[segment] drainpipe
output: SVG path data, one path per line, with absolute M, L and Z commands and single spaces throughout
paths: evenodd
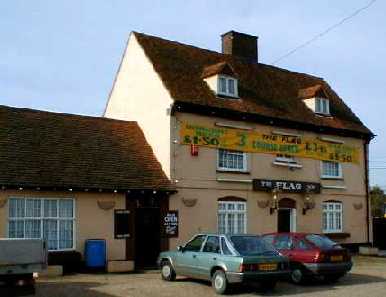
M 369 183 L 369 155 L 368 146 L 370 142 L 370 139 L 366 139 L 364 145 L 364 151 L 365 171 L 365 177 L 366 197 L 366 207 L 367 227 L 367 242 L 370 243 L 370 212 L 370 202 Z M 371 242 L 371 246 L 373 246 L 373 242 Z

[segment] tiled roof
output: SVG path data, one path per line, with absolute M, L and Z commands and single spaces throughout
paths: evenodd
M 364 135 L 372 135 L 370 130 L 366 127 L 335 92 L 323 79 L 306 74 L 294 72 L 261 63 L 249 63 L 235 57 L 156 37 L 134 32 L 137 39 L 140 44 L 175 101 L 211 108 L 217 108 L 279 119 L 319 127 L 326 127 L 338 130 L 345 130 Z M 239 80 L 239 93 L 240 99 L 226 99 L 217 97 L 203 79 L 203 74 L 207 75 L 208 72 L 215 71 L 227 64 L 236 73 Z M 321 88 L 330 101 L 330 110 L 332 117 L 324 117 L 315 115 L 302 101 L 302 92 L 308 94 Z
M 0 186 L 73 188 L 122 190 L 131 189 L 172 189 L 171 185 L 161 168 L 143 134 L 136 122 L 121 121 L 104 118 L 55 113 L 28 109 L 23 109 L 0 106 Z

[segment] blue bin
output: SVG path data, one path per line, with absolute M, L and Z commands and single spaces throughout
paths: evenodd
M 86 266 L 89 268 L 104 268 L 106 265 L 106 241 L 102 239 L 90 239 L 85 241 L 85 258 Z

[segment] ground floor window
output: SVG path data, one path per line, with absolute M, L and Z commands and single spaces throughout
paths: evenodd
M 75 222 L 74 203 L 74 199 L 24 198 L 9 198 L 9 211 L 8 234 L 9 238 L 44 238 L 47 242 L 49 250 L 65 250 L 74 248 L 74 226 Z
M 323 205 L 322 222 L 323 232 L 326 233 L 342 232 L 342 222 L 343 212 L 342 203 L 340 202 L 324 202 Z
M 236 201 L 218 201 L 218 233 L 239 234 L 246 233 L 246 202 Z

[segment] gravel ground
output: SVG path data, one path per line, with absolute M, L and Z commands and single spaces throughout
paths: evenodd
M 209 283 L 182 278 L 178 278 L 176 282 L 162 282 L 159 274 L 154 271 L 142 274 L 81 274 L 55 278 L 39 279 L 36 285 L 35 296 L 29 288 L 11 288 L 0 287 L 0 297 L 25 296 L 48 297 L 102 297 L 161 296 L 183 297 L 198 296 L 202 297 L 209 296 L 216 296 Z M 336 284 L 325 284 L 317 281 L 305 286 L 296 286 L 285 282 L 279 283 L 276 289 L 270 292 L 263 292 L 258 287 L 240 288 L 230 294 L 236 296 L 327 296 L 347 297 L 362 296 L 371 297 L 386 296 L 386 258 L 355 257 L 353 271 Z

